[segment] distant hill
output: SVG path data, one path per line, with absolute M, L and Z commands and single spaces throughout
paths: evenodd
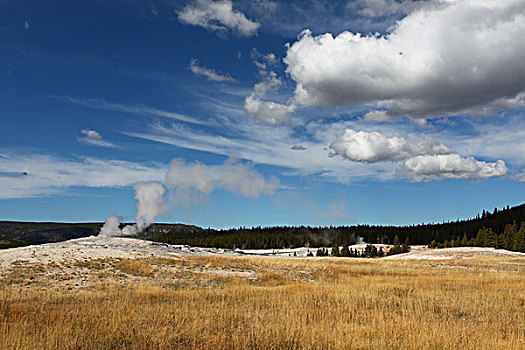
M 85 237 L 93 235 L 97 235 L 103 223 L 63 223 L 41 222 L 26 222 L 0 221 L 0 248 L 7 248 L 19 246 L 57 242 L 77 238 Z
M 138 235 L 138 238 L 174 244 L 185 244 L 194 246 L 253 249 L 290 248 L 302 246 L 316 247 L 349 244 L 355 243 L 361 239 L 369 243 L 393 243 L 394 236 L 398 235 L 403 243 L 408 236 L 411 244 L 428 244 L 432 241 L 443 242 L 465 236 L 469 239 L 474 238 L 482 227 L 490 228 L 497 233 L 503 233 L 506 225 L 515 222 L 519 225 L 525 221 L 525 204 L 510 208 L 496 209 L 489 211 L 483 210 L 476 218 L 438 224 L 424 224 L 405 226 L 373 226 L 369 225 L 314 227 L 303 226 L 295 227 L 282 226 L 278 227 L 264 227 L 240 228 L 224 230 L 207 229 L 192 225 L 176 224 L 154 224 Z M 5 221 L 0 223 L 0 248 L 55 242 L 98 234 L 102 223 L 38 223 Z

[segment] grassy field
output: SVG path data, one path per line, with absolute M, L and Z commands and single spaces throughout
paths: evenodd
M 0 349 L 339 349 L 525 349 L 525 259 L 480 258 L 439 261 L 417 261 L 331 258 L 295 259 L 201 256 L 202 257 L 86 260 L 29 266 L 21 262 L 8 271 L 3 271 L 0 280 Z

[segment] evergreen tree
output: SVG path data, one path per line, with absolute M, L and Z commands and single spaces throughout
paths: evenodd
M 340 254 L 340 256 L 345 257 L 349 257 L 351 256 L 350 253 L 348 246 L 349 245 L 345 243 L 341 249 Z
M 521 252 L 525 252 L 525 222 L 523 222 L 518 232 L 515 236 L 514 241 L 514 245 L 513 250 L 516 251 Z
M 378 251 L 376 246 L 372 245 L 370 253 L 370 257 L 373 258 L 377 257 L 378 255 Z
M 320 257 L 327 256 L 328 254 L 325 248 L 319 248 L 316 253 L 316 256 Z
M 338 245 L 334 245 L 332 248 L 331 253 L 332 256 L 337 257 L 341 256 L 339 247 Z
M 408 246 L 407 247 L 404 243 L 401 247 L 400 242 L 400 240 L 398 235 L 397 234 L 394 238 L 394 243 L 393 245 L 388 252 L 387 255 L 393 255 L 402 253 L 407 252 L 409 251 Z M 410 242 L 409 237 L 407 235 L 405 242 L 411 243 Z
M 491 228 L 482 227 L 478 232 L 476 240 L 476 244 L 477 246 L 486 247 L 495 247 L 497 243 L 497 236 Z
M 497 234 L 491 229 L 493 228 L 488 228 L 487 231 L 486 239 L 486 243 L 488 247 L 496 247 L 497 245 Z
M 468 239 L 466 234 L 465 232 L 461 241 L 461 246 L 468 246 Z
M 398 235 L 395 235 L 393 242 L 394 247 L 395 246 L 399 246 L 400 244 L 400 239 Z
M 479 246 L 484 246 L 486 239 L 485 235 L 486 235 L 484 228 L 480 228 L 478 231 L 476 238 L 476 245 Z
M 514 239 L 516 236 L 518 232 L 516 221 L 515 221 L 511 224 L 507 224 L 505 227 L 503 235 L 503 248 L 508 250 L 512 250 L 514 247 Z
M 368 244 L 367 244 L 364 251 L 364 256 L 368 257 L 369 258 L 373 258 L 377 257 L 378 253 L 377 249 L 374 245 Z
M 502 249 L 504 246 L 504 235 L 503 233 L 498 235 L 497 234 L 497 239 L 496 248 L 498 249 Z
M 490 228 L 483 227 L 483 228 L 478 231 L 476 242 L 478 246 L 487 247 L 496 247 L 497 243 L 497 236 L 494 231 Z

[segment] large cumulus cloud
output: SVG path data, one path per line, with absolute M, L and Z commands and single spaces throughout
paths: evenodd
M 493 113 L 502 109 L 524 107 L 525 103 L 525 41 L 521 38 L 525 30 L 525 2 L 518 0 L 490 1 L 486 0 L 463 0 L 417 10 L 400 20 L 388 35 L 363 35 L 358 33 L 344 32 L 335 37 L 331 33 L 313 37 L 310 31 L 304 31 L 297 41 L 289 47 L 284 61 L 287 65 L 287 71 L 296 83 L 295 102 L 304 105 L 345 106 L 351 107 L 369 105 L 391 117 L 406 115 L 414 117 L 428 117 L 445 115 L 474 114 L 480 115 Z
M 346 129 L 343 136 L 329 146 L 337 154 L 347 159 L 354 161 L 373 163 L 383 161 L 396 161 L 406 159 L 417 155 L 436 154 L 446 154 L 453 153 L 451 149 L 444 145 L 435 141 L 430 137 L 420 140 L 408 140 L 402 137 L 388 137 L 378 132 L 356 131 L 352 129 Z
M 400 162 L 398 166 L 397 175 L 405 177 L 410 181 L 416 182 L 447 179 L 463 179 L 467 180 L 482 179 L 505 175 L 509 170 L 503 160 L 498 160 L 494 162 L 487 162 L 470 157 L 461 156 L 445 145 L 436 141 L 430 137 L 419 139 L 407 139 L 403 137 L 389 137 L 378 132 L 358 131 L 346 128 L 344 135 L 330 145 L 333 153 L 353 162 L 377 163 L 382 162 Z
M 463 157 L 457 154 L 449 154 L 445 155 L 424 155 L 411 158 L 405 161 L 399 172 L 406 176 L 409 180 L 417 182 L 443 179 L 447 178 L 454 179 L 463 179 L 472 180 L 478 178 L 484 179 L 507 174 L 508 168 L 503 160 L 499 160 L 495 162 L 486 162 L 477 160 L 472 157 Z

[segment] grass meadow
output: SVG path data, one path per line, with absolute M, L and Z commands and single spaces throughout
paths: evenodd
M 522 259 L 481 258 L 440 261 L 417 261 L 333 258 L 300 259 L 200 256 L 179 258 L 101 259 L 28 266 L 22 262 L 8 271 L 3 271 L 0 280 L 0 349 L 525 349 L 525 265 Z

